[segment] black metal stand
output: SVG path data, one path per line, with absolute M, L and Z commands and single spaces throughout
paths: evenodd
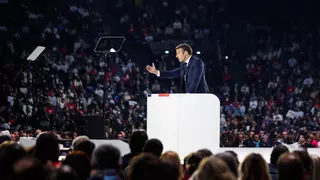
M 106 109 L 105 111 L 105 105 L 106 99 L 105 101 L 106 96 L 105 91 L 106 93 L 106 72 L 104 72 L 103 87 L 103 113 L 102 118 L 103 116 L 104 127 L 105 137 L 106 139 L 106 124 L 105 113 Z M 104 59 L 106 64 L 108 62 L 106 62 L 108 58 L 108 54 L 110 53 L 106 52 L 104 55 Z
M 27 87 L 26 102 L 26 115 L 27 113 L 26 120 L 26 131 L 28 131 L 29 125 L 29 118 L 30 120 L 29 113 L 30 113 L 29 102 L 31 90 L 32 87 L 30 77 L 30 69 L 29 69 L 30 67 L 29 66 L 31 65 L 31 61 L 29 61 L 27 65 Z

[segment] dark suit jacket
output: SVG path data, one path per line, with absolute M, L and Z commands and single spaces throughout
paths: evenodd
M 191 56 L 191 57 L 188 63 L 187 74 L 187 80 L 185 86 L 186 93 L 208 93 L 209 91 L 208 87 L 206 82 L 205 75 L 204 65 L 201 59 L 197 58 L 198 57 Z M 183 67 L 183 63 L 181 63 L 180 67 L 170 71 L 160 71 L 160 78 L 168 78 L 170 79 L 175 78 L 180 76 L 181 80 L 181 82 L 180 86 L 182 86 L 182 83 L 184 79 L 184 72 L 185 68 Z

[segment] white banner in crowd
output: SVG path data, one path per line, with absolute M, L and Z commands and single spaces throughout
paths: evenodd
M 289 110 L 286 115 L 286 117 L 292 118 L 296 118 L 303 117 L 304 116 L 304 112 L 300 111 L 299 112 L 291 110 Z
M 1 136 L 6 135 L 10 137 L 11 137 L 11 135 L 9 131 L 7 130 L 3 131 L 0 131 L 0 134 Z

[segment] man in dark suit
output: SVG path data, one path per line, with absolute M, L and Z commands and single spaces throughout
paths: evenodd
M 181 63 L 180 67 L 170 71 L 158 71 L 153 63 L 150 67 L 149 64 L 146 68 L 149 72 L 156 75 L 161 78 L 168 78 L 170 79 L 175 78 L 180 76 L 181 80 L 180 81 L 181 92 L 186 93 L 207 93 L 209 92 L 205 77 L 205 73 L 204 66 L 202 60 L 196 57 L 192 56 L 192 48 L 187 44 L 180 44 L 175 48 L 176 50 L 176 57 Z

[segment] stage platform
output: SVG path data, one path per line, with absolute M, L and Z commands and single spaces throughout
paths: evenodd
M 235 152 L 239 155 L 238 156 L 240 163 L 249 153 L 253 153 L 252 152 L 261 154 L 268 163 L 270 160 L 270 155 L 272 151 L 272 148 L 217 148 L 213 153 L 215 154 L 220 152 L 224 152 L 230 150 Z M 126 154 L 130 152 L 129 145 L 126 143 L 122 141 L 118 140 L 92 140 L 96 145 L 97 147 L 102 144 L 110 144 L 120 149 L 121 155 L 122 155 Z M 35 143 L 35 139 L 33 138 L 21 138 L 20 144 L 25 147 L 29 147 L 34 145 Z M 320 156 L 320 149 L 318 148 L 309 148 L 308 151 L 311 154 Z M 70 148 L 67 148 L 61 147 L 62 150 L 67 150 Z M 64 156 L 61 156 L 60 159 L 64 159 Z M 290 151 L 296 150 L 294 149 L 290 149 Z
M 261 154 L 268 163 L 270 161 L 271 148 L 220 148 L 220 103 L 218 98 L 212 94 L 154 94 L 148 95 L 147 110 L 147 131 L 149 138 L 156 138 L 161 140 L 164 146 L 164 152 L 171 150 L 177 152 L 181 160 L 187 155 L 200 149 L 205 148 L 211 150 L 214 154 L 230 150 L 236 152 L 240 161 L 242 161 L 248 154 L 253 152 Z M 117 140 L 92 140 L 97 146 L 104 144 L 110 144 L 119 148 L 122 156 L 130 152 L 129 145 L 123 141 Z M 32 146 L 36 143 L 34 138 L 22 138 L 20 144 L 24 146 Z M 320 155 L 320 148 L 311 148 L 307 150 L 312 154 Z M 62 151 L 65 147 L 61 147 Z

